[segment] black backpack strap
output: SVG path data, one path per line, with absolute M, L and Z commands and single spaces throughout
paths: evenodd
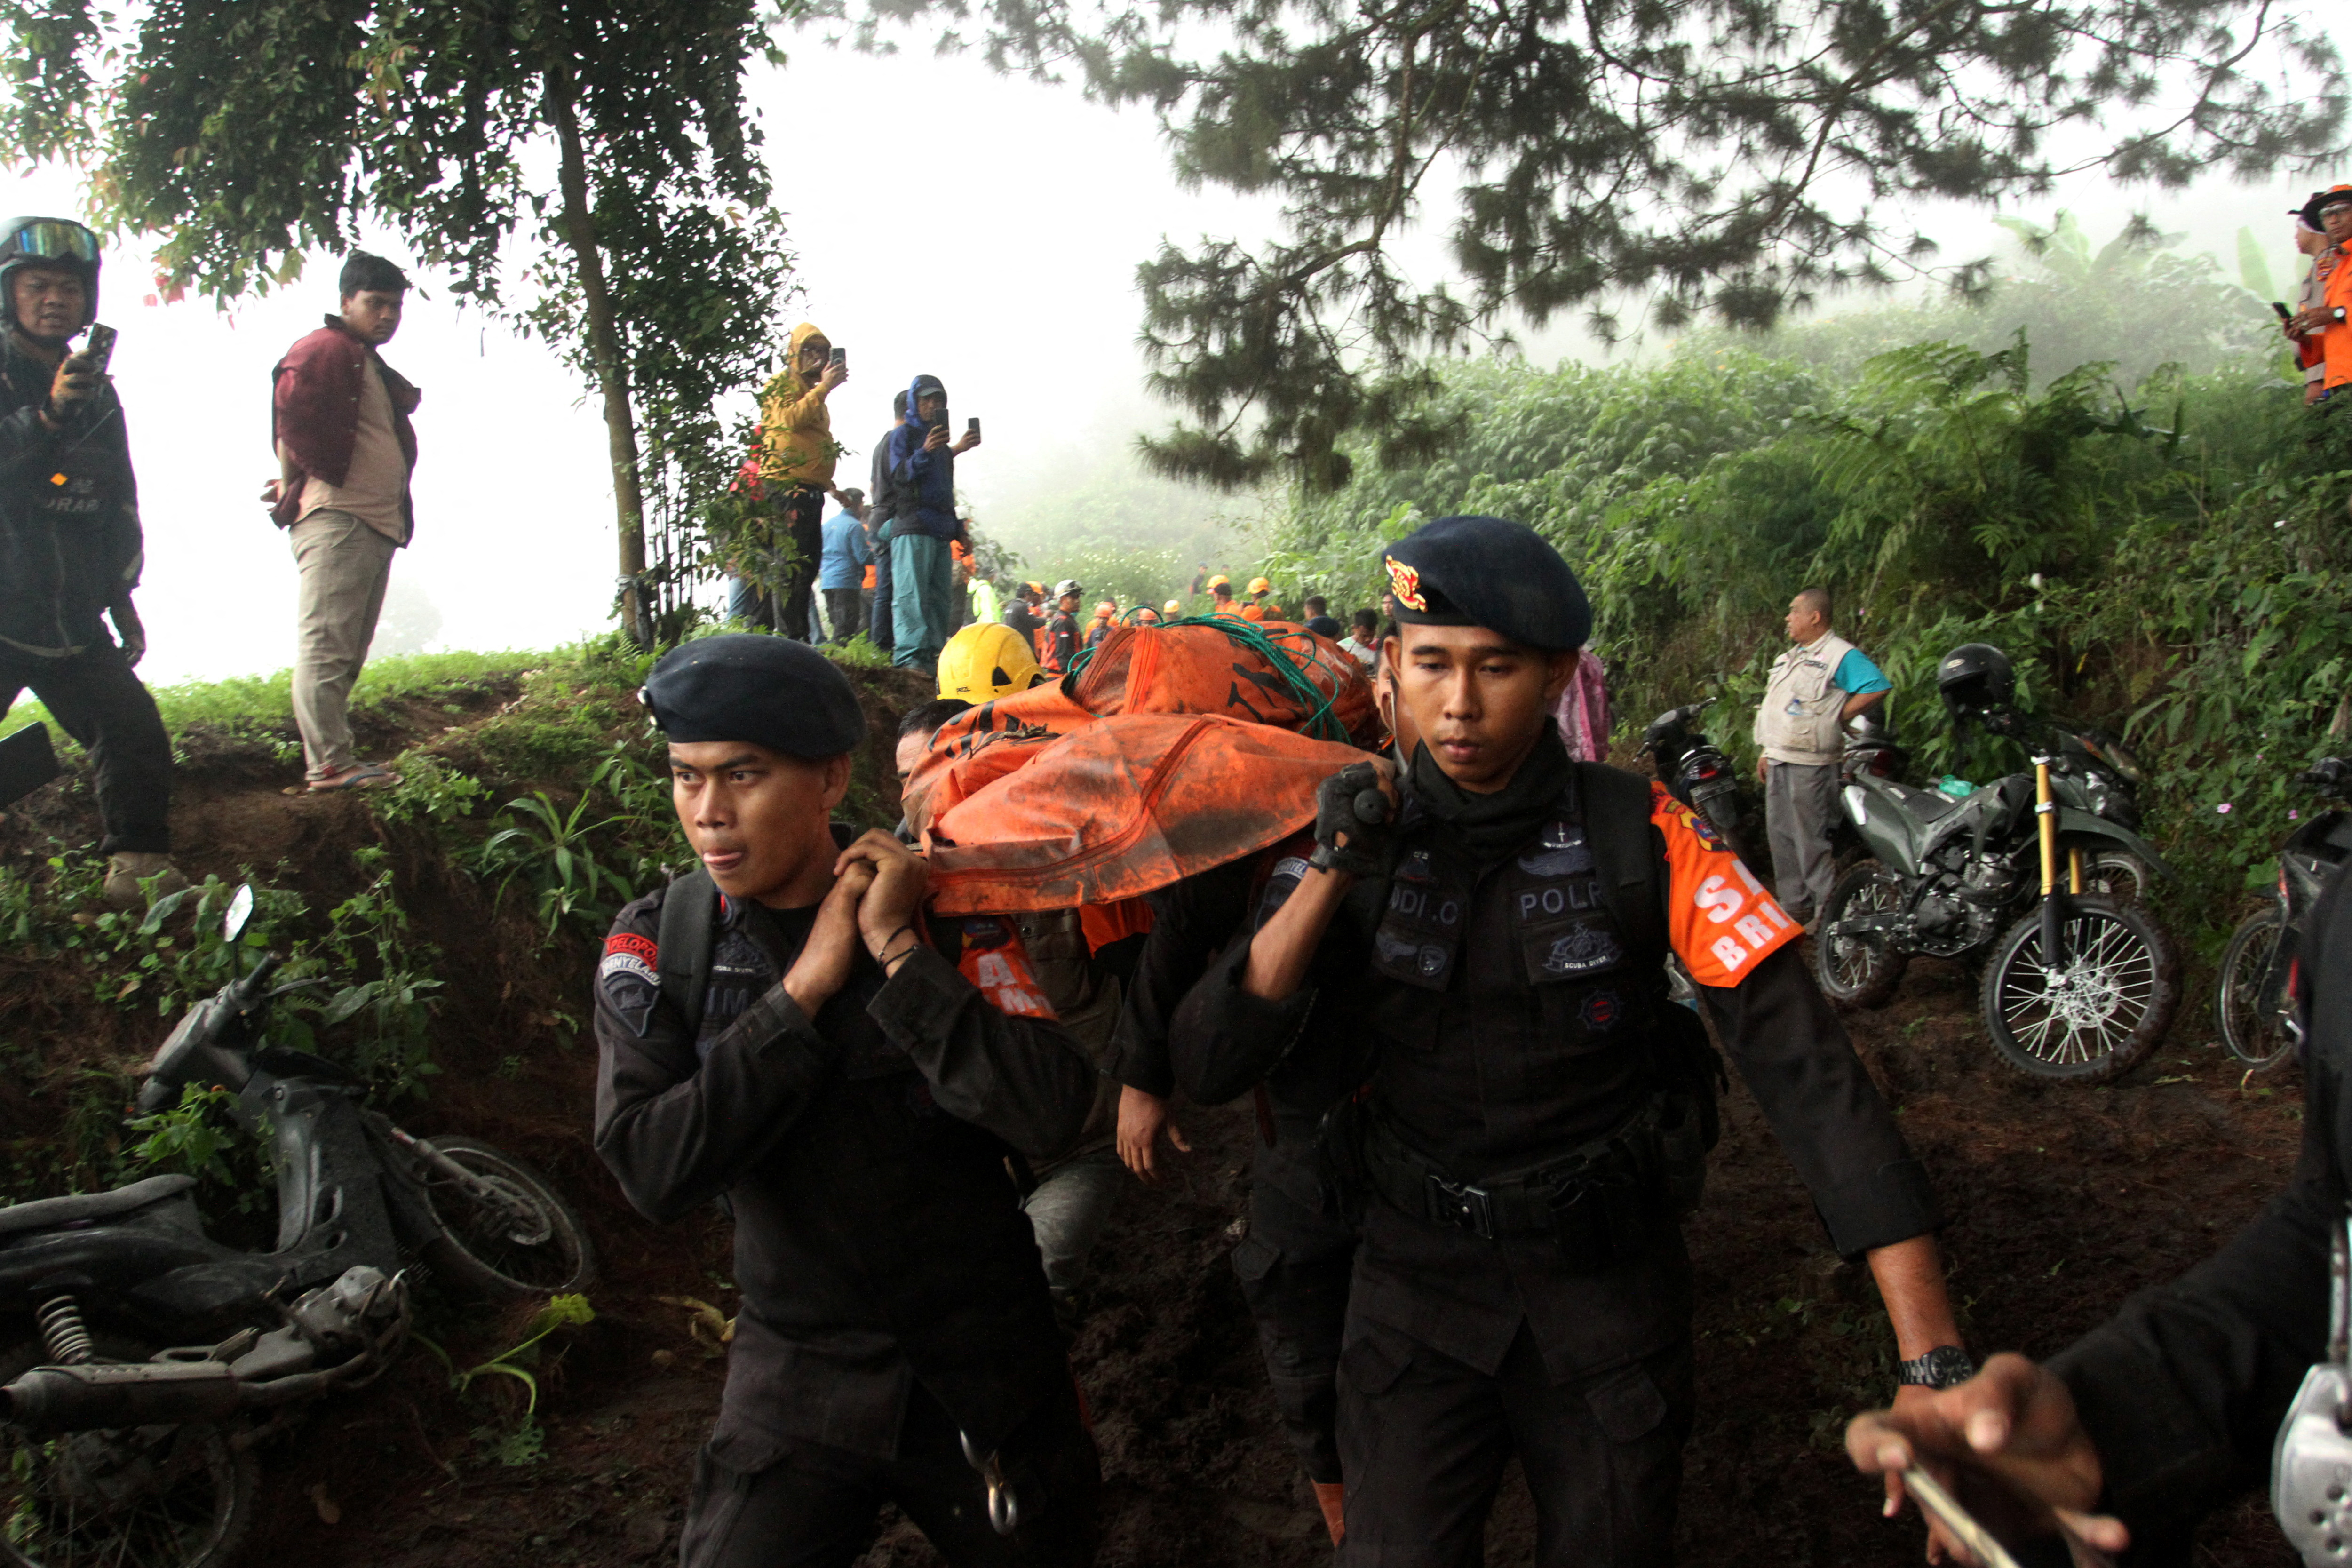
M 686 1020 L 689 1037 L 698 1034 L 706 989 L 711 968 L 719 897 L 715 884 L 706 869 L 698 868 L 669 883 L 660 912 L 656 939 L 656 963 L 660 992 Z
M 1631 945 L 1648 961 L 1663 965 L 1670 951 L 1661 861 L 1651 832 L 1652 799 L 1650 782 L 1623 770 L 1580 761 L 1575 764 L 1588 844 L 1592 853 L 1602 898 Z

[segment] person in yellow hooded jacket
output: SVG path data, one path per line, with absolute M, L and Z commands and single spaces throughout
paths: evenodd
M 833 359 L 831 342 L 817 326 L 804 321 L 791 331 L 784 367 L 761 389 L 758 457 L 767 526 L 794 547 L 795 560 L 765 584 L 747 580 L 738 570 L 730 583 L 730 614 L 748 624 L 772 626 L 795 640 L 812 640 L 811 592 L 822 550 L 822 516 L 824 499 L 832 489 L 839 447 L 831 435 L 827 398 L 847 377 L 845 363 Z

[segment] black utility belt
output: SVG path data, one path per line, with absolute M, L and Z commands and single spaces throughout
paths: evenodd
M 1673 1218 L 1659 1156 L 1659 1127 L 1668 1118 L 1664 1098 L 1660 1096 L 1608 1135 L 1536 1168 L 1475 1182 L 1461 1180 L 1409 1147 L 1377 1117 L 1371 1120 L 1364 1139 L 1363 1163 L 1368 1183 L 1383 1200 L 1416 1219 L 1487 1238 L 1549 1236 L 1559 1240 L 1570 1259 L 1594 1265 L 1645 1252 Z

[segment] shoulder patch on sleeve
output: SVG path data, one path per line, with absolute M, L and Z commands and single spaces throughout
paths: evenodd
M 1706 819 L 1675 799 L 1662 784 L 1652 784 L 1652 821 L 1664 839 L 1669 873 L 1668 912 L 1671 944 L 1696 983 L 1719 988 L 1739 985 L 1760 959 L 1800 938 L 1802 931 Z
M 991 1005 L 1007 1016 L 1051 1019 L 1055 1016 L 1032 968 L 1025 949 L 1009 921 L 996 917 L 982 917 L 963 921 L 964 939 L 956 967 Z

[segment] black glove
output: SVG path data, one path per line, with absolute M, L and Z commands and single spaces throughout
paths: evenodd
M 1380 876 L 1387 872 L 1394 813 L 1387 795 L 1379 788 L 1379 772 L 1371 763 L 1350 764 L 1321 783 L 1317 792 L 1316 847 L 1308 861 L 1313 868 L 1361 876 Z
M 125 594 L 110 605 L 109 614 L 114 625 L 127 664 L 135 668 L 147 649 L 147 640 L 144 629 L 129 595 Z

